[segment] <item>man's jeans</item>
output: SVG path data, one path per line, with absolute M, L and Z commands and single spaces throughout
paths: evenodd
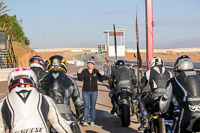
M 88 92 L 84 91 L 82 93 L 84 104 L 85 102 L 84 115 L 84 122 L 88 122 L 89 112 L 89 102 L 90 104 L 90 108 L 91 118 L 90 122 L 95 122 L 96 112 L 95 107 L 98 95 L 98 92 L 96 91 L 92 92 Z

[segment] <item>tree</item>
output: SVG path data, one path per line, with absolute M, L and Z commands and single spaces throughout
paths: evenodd
M 6 32 L 6 34 L 10 35 L 12 40 L 15 41 L 21 42 L 27 44 L 25 45 L 29 45 L 30 44 L 30 40 L 26 37 L 24 33 L 23 28 L 21 25 L 22 23 L 22 19 L 20 19 L 19 22 L 16 15 L 10 16 L 8 14 L 4 14 L 9 11 L 11 10 L 6 10 L 7 6 L 3 5 L 6 3 L 4 1 L 0 2 L 0 30 L 2 30 Z
M 12 40 L 15 41 L 22 42 L 26 44 L 27 45 L 31 44 L 30 43 L 30 40 L 26 37 L 24 33 L 23 28 L 20 23 L 22 22 L 22 19 L 18 21 L 17 17 L 16 15 L 10 16 L 7 14 L 3 14 L 5 15 L 1 15 L 0 18 L 0 29 L 5 31 L 6 33 L 10 35 Z
M 1 1 L 0 4 L 0 16 L 9 11 L 11 10 L 4 10 L 8 7 L 3 5 L 6 3 L 3 1 Z

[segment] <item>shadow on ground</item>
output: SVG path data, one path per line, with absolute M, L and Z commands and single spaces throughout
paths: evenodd
M 96 125 L 100 126 L 103 130 L 105 130 L 111 133 L 137 133 L 137 130 L 132 129 L 134 128 L 126 127 L 122 127 L 121 125 L 121 121 L 119 117 L 115 115 L 113 115 L 108 112 L 100 110 L 96 110 Z
M 86 130 L 85 133 L 98 133 L 98 132 L 90 130 Z

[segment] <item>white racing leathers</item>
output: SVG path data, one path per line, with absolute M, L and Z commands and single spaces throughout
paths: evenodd
M 193 124 L 193 122 L 191 121 L 193 118 L 198 119 L 200 118 L 200 91 L 199 86 L 200 88 L 200 78 L 196 73 L 196 71 L 182 71 L 177 75 L 169 80 L 167 84 L 167 91 L 163 97 L 161 97 L 160 102 L 160 111 L 163 113 L 165 113 L 169 108 L 171 100 L 173 103 L 176 102 L 178 103 L 179 108 L 180 112 L 179 113 L 177 122 L 175 123 L 174 130 L 175 133 L 185 133 L 186 131 L 187 130 L 191 132 Z
M 0 133 L 4 133 L 6 128 L 8 128 L 10 133 L 36 133 L 34 132 L 43 133 L 49 133 L 48 123 L 50 123 L 58 133 L 72 133 L 71 129 L 66 120 L 63 119 L 58 111 L 56 106 L 51 98 L 40 93 L 34 88 L 33 87 L 23 88 L 15 87 L 9 94 L 9 95 L 0 101 Z

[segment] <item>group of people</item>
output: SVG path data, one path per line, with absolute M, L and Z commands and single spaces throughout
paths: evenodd
M 148 130 L 149 126 L 149 113 L 147 109 L 148 106 L 152 106 L 151 104 L 155 97 L 161 96 L 159 103 L 160 112 L 163 114 L 167 112 L 169 108 L 170 104 L 178 105 L 178 109 L 180 110 L 178 117 L 173 130 L 176 133 L 188 133 L 193 131 L 193 125 L 196 124 L 196 128 L 200 129 L 200 88 L 199 90 L 200 82 L 200 77 L 194 69 L 193 63 L 191 59 L 186 55 L 181 56 L 175 61 L 173 70 L 174 72 L 174 76 L 172 76 L 172 73 L 165 68 L 163 59 L 159 58 L 160 57 L 155 57 L 150 61 L 149 65 L 150 69 L 145 72 L 142 78 L 137 87 L 138 87 L 137 92 L 134 88 L 137 82 L 135 75 L 126 67 L 124 61 L 120 60 L 116 62 L 115 67 L 111 74 L 111 79 L 110 77 L 109 84 L 112 89 L 110 93 L 111 101 L 113 105 L 113 109 L 111 111 L 112 114 L 114 114 L 116 109 L 116 101 L 115 92 L 121 87 L 125 86 L 130 88 L 132 92 L 139 102 L 138 107 L 140 111 L 141 117 L 141 124 L 138 130 Z M 147 93 L 143 93 L 145 92 L 144 88 L 148 85 L 150 86 L 150 91 Z M 129 80 L 131 82 L 123 82 L 121 81 Z M 127 83 L 123 85 L 122 83 Z
M 45 133 L 52 132 L 65 133 L 63 132 L 72 133 L 81 133 L 79 126 L 77 122 L 84 120 L 84 126 L 88 126 L 89 110 L 89 103 L 91 103 L 91 117 L 90 124 L 93 125 L 95 124 L 95 108 L 97 97 L 97 80 L 102 81 L 104 73 L 94 68 L 95 63 L 94 58 L 90 58 L 87 63 L 87 68 L 83 68 L 81 67 L 78 71 L 78 80 L 84 80 L 82 95 L 83 95 L 83 100 L 80 96 L 80 93 L 77 85 L 75 80 L 70 77 L 67 73 L 68 67 L 67 61 L 60 55 L 55 55 L 50 57 L 47 61 L 44 61 L 42 57 L 38 56 L 33 56 L 29 61 L 29 68 L 19 68 L 15 69 L 9 74 L 8 79 L 8 84 L 9 94 L 4 98 L 0 100 L 0 133 L 3 133 L 7 130 L 14 133 L 29 132 L 40 132 Z M 70 104 L 70 96 L 75 106 L 76 113 L 72 112 Z
M 95 125 L 96 112 L 95 107 L 98 95 L 98 80 L 102 82 L 105 79 L 104 72 L 95 68 L 94 56 L 88 60 L 86 68 L 82 67 L 77 71 L 78 80 L 83 81 L 82 98 L 80 97 L 80 93 L 76 81 L 67 74 L 68 66 L 66 61 L 61 55 L 53 55 L 46 62 L 39 56 L 33 56 L 29 61 L 30 68 L 19 68 L 12 70 L 8 77 L 8 88 L 10 93 L 4 98 L 0 100 L 0 133 L 5 132 L 5 129 L 9 129 L 9 132 L 13 132 L 17 133 L 24 132 L 42 132 L 46 133 L 51 132 L 58 132 L 62 133 L 67 132 L 79 133 L 81 132 L 77 121 L 83 121 L 83 126 Z M 199 102 L 200 100 L 200 92 L 199 88 L 200 84 L 200 78 L 194 69 L 193 63 L 187 55 L 183 55 L 176 59 L 174 66 L 174 78 L 172 75 L 164 66 L 164 61 L 158 57 L 154 57 L 149 64 L 150 69 L 145 72 L 137 87 L 137 79 L 132 70 L 128 68 L 123 60 L 118 60 L 115 64 L 115 68 L 112 70 L 110 78 L 108 82 L 111 88 L 109 95 L 113 106 L 111 113 L 112 114 L 116 113 L 117 104 L 117 100 L 115 95 L 116 91 L 123 87 L 130 89 L 134 96 L 138 98 L 141 117 L 141 125 L 138 130 L 145 130 L 149 127 L 148 112 L 146 108 L 157 95 L 164 94 L 160 99 L 159 105 L 161 113 L 166 113 L 171 103 L 177 104 L 180 111 L 174 131 L 182 133 L 191 132 L 194 123 L 199 120 L 200 116 Z M 70 104 L 70 97 L 71 97 L 76 109 L 76 113 L 72 112 Z M 151 93 L 143 93 L 147 84 L 149 84 Z M 140 92 L 137 92 L 136 87 L 140 88 Z
M 39 56 L 34 56 L 29 60 L 30 68 L 19 68 L 12 70 L 8 77 L 8 88 L 10 93 L 5 98 L 1 99 L 0 104 L 0 110 L 1 108 L 0 117 L 0 132 L 3 133 L 7 130 L 12 133 L 31 132 L 36 132 L 47 133 L 51 132 L 56 131 L 60 133 L 71 133 L 75 130 L 79 130 L 76 126 L 76 121 L 73 119 L 74 115 L 72 114 L 70 109 L 64 109 L 63 111 L 61 107 L 65 105 L 69 107 L 66 102 L 66 98 L 64 94 L 68 94 L 70 91 L 73 93 L 75 92 L 76 86 L 73 82 L 74 81 L 68 82 L 67 86 L 62 86 L 63 82 L 65 82 L 68 77 L 65 73 L 67 72 L 67 65 L 65 59 L 60 56 L 52 56 L 48 61 L 46 65 L 43 59 Z M 67 76 L 61 81 L 57 82 L 57 80 L 52 81 L 51 84 L 45 83 L 47 78 L 52 77 L 52 75 L 54 79 L 58 79 L 62 76 Z M 77 109 L 81 110 L 84 106 L 82 101 L 81 105 L 77 104 L 78 108 Z M 74 97 L 75 101 L 80 99 L 79 92 L 77 92 L 77 96 Z M 77 113 L 77 118 L 82 117 L 82 111 L 78 111 L 81 113 Z M 48 73 L 44 71 L 47 64 Z M 43 86 L 48 86 L 46 88 Z M 70 90 L 73 88 L 75 90 Z M 70 95 L 74 95 L 76 94 L 70 94 Z

